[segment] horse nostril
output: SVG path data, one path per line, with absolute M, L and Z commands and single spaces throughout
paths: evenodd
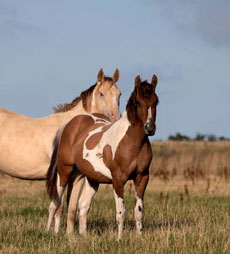
M 118 112 L 110 112 L 108 115 L 111 121 L 113 122 L 119 120 L 121 115 L 120 114 L 119 110 Z
M 147 123 L 146 125 L 146 129 L 147 127 L 148 129 L 153 127 L 154 126 L 150 123 Z
M 149 123 L 146 123 L 145 128 L 150 131 L 152 131 L 156 129 L 155 124 L 151 122 L 147 122 Z

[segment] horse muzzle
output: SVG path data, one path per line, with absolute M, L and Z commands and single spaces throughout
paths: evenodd
M 111 112 L 106 115 L 110 118 L 110 119 L 113 123 L 114 122 L 120 119 L 121 115 L 119 111 L 114 111 L 116 112 Z
M 156 126 L 155 123 L 151 122 L 149 122 L 145 124 L 144 127 L 145 134 L 149 136 L 153 136 L 154 135 L 156 130 Z

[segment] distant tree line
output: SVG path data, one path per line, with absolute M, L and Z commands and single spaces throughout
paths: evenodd
M 168 138 L 168 140 L 179 141 L 230 141 L 230 138 L 227 138 L 223 136 L 217 137 L 216 135 L 210 134 L 205 134 L 197 133 L 195 137 L 193 138 L 190 137 L 182 134 L 178 132 L 174 135 L 170 135 Z

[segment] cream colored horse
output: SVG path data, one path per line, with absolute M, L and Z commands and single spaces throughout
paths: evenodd
M 46 179 L 47 170 L 49 166 L 53 148 L 53 140 L 59 128 L 67 123 L 75 116 L 83 113 L 96 112 L 104 114 L 108 116 L 113 121 L 120 118 L 119 103 L 120 91 L 116 85 L 119 78 L 119 70 L 116 69 L 112 78 L 104 76 L 102 68 L 98 73 L 97 79 L 97 83 L 86 91 L 82 92 L 80 96 L 68 104 L 60 105 L 54 109 L 56 113 L 45 117 L 36 119 L 18 114 L 4 109 L 0 109 L 0 171 L 14 177 L 30 180 L 39 180 Z

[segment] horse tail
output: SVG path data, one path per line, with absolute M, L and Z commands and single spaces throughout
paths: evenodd
M 46 177 L 47 179 L 46 186 L 48 194 L 49 195 L 51 199 L 55 199 L 58 197 L 57 188 L 57 172 L 58 174 L 57 167 L 57 159 L 58 149 L 62 132 L 64 128 L 62 128 L 58 130 L 56 135 L 53 141 L 53 151 L 50 164 L 48 169 Z

